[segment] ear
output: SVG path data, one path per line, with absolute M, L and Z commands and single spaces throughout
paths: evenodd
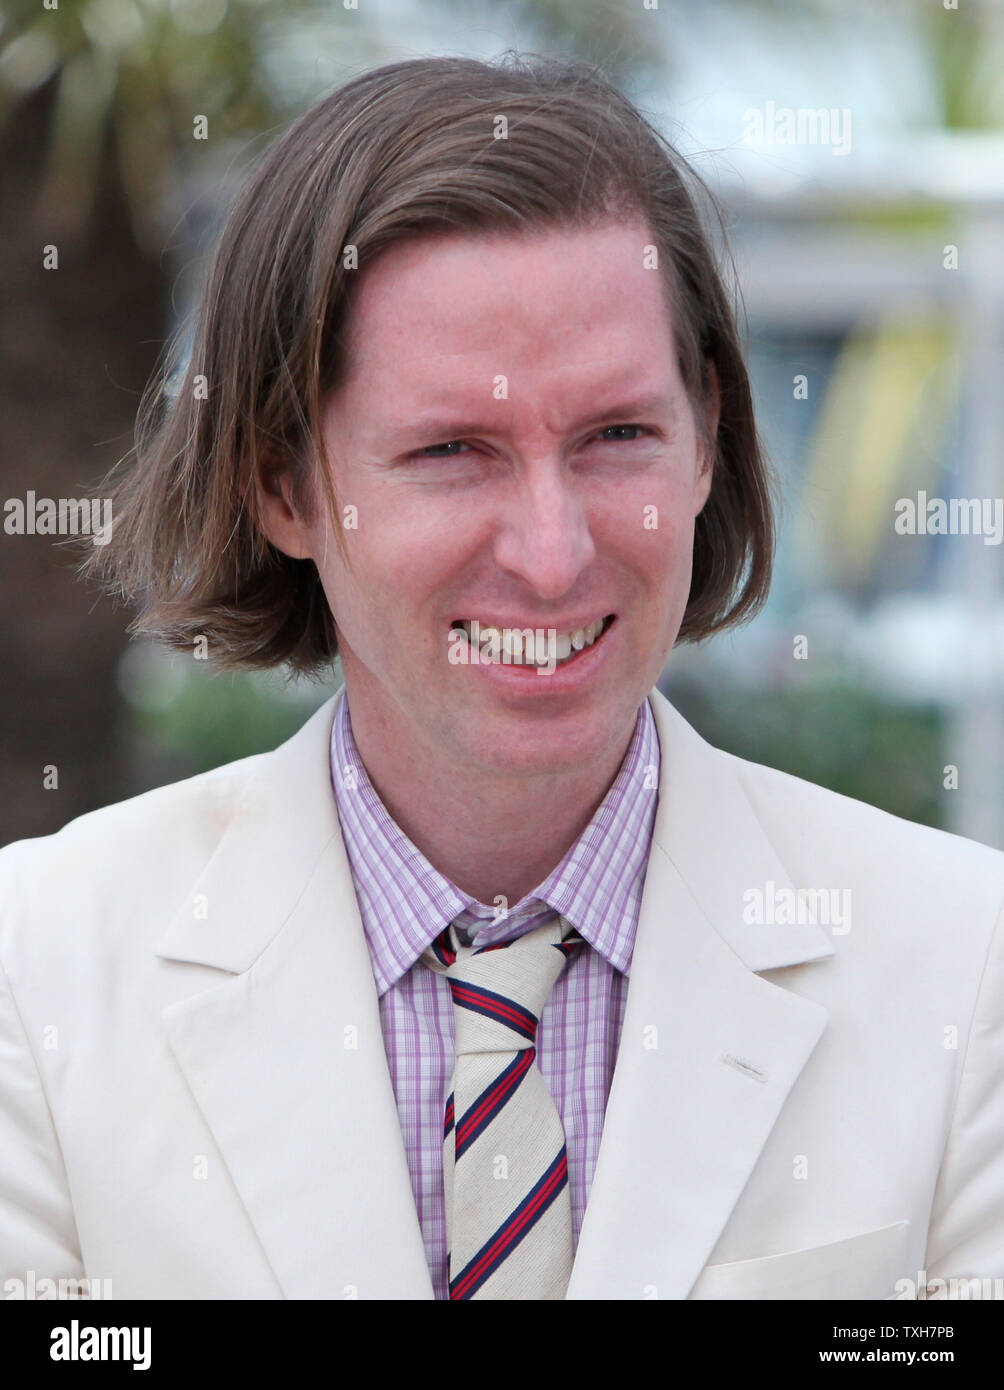
M 312 528 L 301 513 L 296 503 L 292 479 L 288 464 L 272 453 L 260 457 L 254 480 L 259 514 L 262 526 L 268 539 L 276 548 L 292 558 L 300 559 L 313 558 L 313 539 Z

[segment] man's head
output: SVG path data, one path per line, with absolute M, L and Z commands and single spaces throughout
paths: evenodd
M 269 149 L 232 209 L 211 269 L 184 381 L 160 416 L 169 368 L 148 393 L 140 417 L 136 467 L 116 493 L 114 538 L 87 564 L 146 605 L 135 627 L 185 650 L 202 635 L 219 666 L 323 670 L 341 642 L 345 671 L 391 707 L 425 688 L 430 726 L 491 743 L 533 718 L 541 726 L 526 755 L 583 707 L 572 673 L 591 664 L 593 722 L 578 734 L 586 756 L 606 714 L 646 694 L 676 640 L 696 640 L 753 614 L 767 595 L 772 545 L 770 500 L 736 328 L 682 160 L 600 74 L 574 63 L 523 58 L 498 65 L 445 57 L 394 64 L 362 75 L 313 107 Z M 465 620 L 555 629 L 614 615 L 597 648 L 524 690 L 529 673 L 464 669 L 449 661 L 451 624 Z
M 546 771 L 597 759 L 623 744 L 638 706 L 655 683 L 677 635 L 690 588 L 694 522 L 711 488 L 712 454 L 680 376 L 672 326 L 659 276 L 644 266 L 652 234 L 643 222 L 617 219 L 594 226 L 496 234 L 440 233 L 400 241 L 360 275 L 349 328 L 350 370 L 324 406 L 323 437 L 335 492 L 351 521 L 341 537 L 320 505 L 307 522 L 281 472 L 267 480 L 262 501 L 265 526 L 280 551 L 316 562 L 334 618 L 349 692 L 402 748 L 448 750 L 468 768 Z M 540 672 L 510 635 L 554 630 L 557 650 Z M 507 649 L 479 656 L 458 624 L 501 631 Z

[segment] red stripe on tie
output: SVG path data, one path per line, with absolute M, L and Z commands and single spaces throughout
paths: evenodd
M 456 954 L 450 946 L 449 939 L 450 928 L 448 926 L 433 942 L 433 950 L 440 962 L 448 966 L 455 964 Z
M 510 1074 L 502 1079 L 483 1099 L 477 1110 L 469 1113 L 457 1127 L 455 1141 L 458 1148 L 466 1141 L 469 1133 L 479 1122 L 485 1113 L 490 1112 L 502 1095 L 513 1090 L 522 1079 L 533 1062 L 535 1055 L 535 1048 L 524 1049 L 523 1056 L 526 1060 Z
M 454 1000 L 460 1003 L 474 1003 L 505 1022 L 518 1024 L 521 1030 L 525 1030 L 531 1026 L 528 1020 L 532 1020 L 535 1027 L 537 1020 L 529 1010 L 523 1010 L 508 1001 L 489 998 L 475 986 L 470 986 L 458 981 L 450 981 Z
M 462 1299 L 467 1289 L 477 1278 L 482 1270 L 513 1244 L 515 1239 L 531 1219 L 540 1212 L 542 1205 L 548 1205 L 567 1177 L 567 1154 L 565 1154 L 546 1185 L 542 1187 L 534 1202 L 521 1212 L 519 1218 L 511 1227 L 503 1227 L 494 1242 L 472 1269 L 468 1270 L 462 1282 L 451 1291 L 450 1299 Z

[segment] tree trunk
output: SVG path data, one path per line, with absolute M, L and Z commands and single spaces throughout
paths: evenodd
M 112 133 L 105 140 L 97 196 L 85 233 L 73 244 L 34 219 L 33 206 L 41 179 L 55 83 L 50 81 L 12 112 L 0 134 L 4 195 L 0 209 L 0 279 L 4 285 L 5 311 L 0 322 L 0 364 L 4 405 L 0 420 L 4 499 L 78 498 L 133 446 L 132 427 L 141 390 L 154 364 L 163 332 L 164 276 L 136 244 L 116 165 Z M 76 816 L 140 790 L 132 773 L 115 675 L 130 614 L 76 578 L 73 568 L 81 556 L 59 536 L 10 534 L 0 529 L 0 581 L 4 600 L 0 612 L 0 843 L 54 831 Z M 43 246 L 58 245 L 59 269 L 43 269 Z

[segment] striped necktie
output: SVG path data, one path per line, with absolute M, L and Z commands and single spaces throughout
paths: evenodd
M 449 981 L 456 1027 L 456 1067 L 446 1106 L 444 1130 L 444 1189 L 446 1201 L 450 1299 L 564 1299 L 570 1277 L 573 1253 L 565 1138 L 559 1114 L 536 1061 L 536 1035 L 540 1014 L 558 976 L 581 940 L 564 918 L 558 918 L 509 942 L 483 947 L 460 945 L 452 923 L 422 956 L 424 962 Z

